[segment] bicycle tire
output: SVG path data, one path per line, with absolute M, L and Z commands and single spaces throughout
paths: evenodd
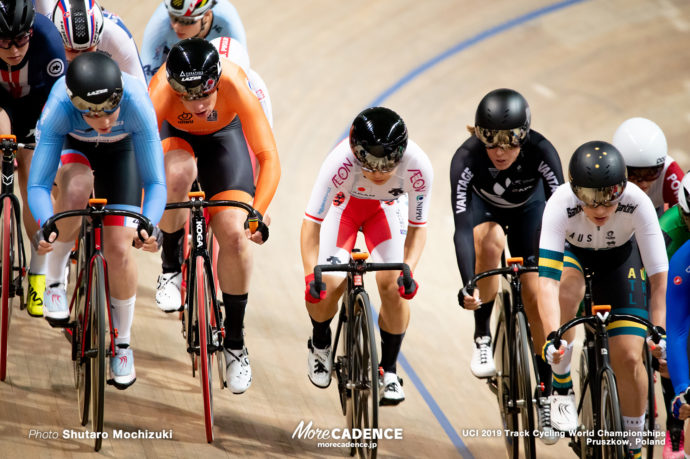
M 363 291 L 357 293 L 354 298 L 352 323 L 351 346 L 350 364 L 351 368 L 350 377 L 352 390 L 348 408 L 348 424 L 355 429 L 378 429 L 379 387 L 378 357 L 377 353 L 375 333 L 372 317 L 370 300 L 367 293 Z M 350 455 L 356 455 L 360 458 L 375 458 L 377 453 L 377 439 L 373 438 L 367 441 L 362 439 L 357 441 L 365 446 L 351 449 Z
M 93 265 L 90 301 L 91 340 L 90 348 L 96 351 L 94 360 L 91 365 L 91 375 L 92 395 L 91 399 L 92 431 L 97 434 L 103 432 L 104 412 L 104 402 L 106 379 L 106 335 L 109 334 L 106 325 L 107 305 L 105 280 L 104 261 L 100 259 Z M 94 450 L 99 451 L 102 443 L 102 435 L 96 435 Z
M 213 442 L 213 417 L 211 363 L 212 353 L 209 349 L 209 330 L 208 289 L 206 272 L 204 268 L 204 258 L 198 255 L 195 260 L 195 266 L 196 274 L 195 283 L 194 308 L 197 319 L 199 339 L 199 356 L 200 364 L 199 368 L 203 402 L 205 430 L 207 442 L 209 443 Z
M 350 390 L 346 387 L 348 378 L 347 373 L 348 369 L 346 363 L 347 347 L 346 342 L 347 328 L 348 324 L 346 314 L 345 304 L 343 301 L 338 314 L 338 324 L 336 328 L 336 333 L 333 345 L 332 366 L 336 378 L 342 412 L 343 416 L 347 416 L 347 408 L 350 395 Z M 341 335 L 343 338 L 341 341 Z
M 86 343 L 91 343 L 91 330 L 90 321 L 85 317 L 87 313 L 88 287 L 88 275 L 89 269 L 86 255 L 85 234 L 85 227 L 82 227 L 77 250 L 77 273 L 73 292 L 72 321 L 75 325 L 72 332 L 73 375 L 75 380 L 75 387 L 77 391 L 78 405 L 81 425 L 85 426 L 89 420 L 89 416 L 91 392 L 91 358 L 82 355 L 82 347 L 88 350 Z
M 593 413 L 593 393 L 591 387 L 591 381 L 589 377 L 589 352 L 585 341 L 582 348 L 579 366 L 579 371 L 581 406 L 581 410 L 579 414 L 579 423 L 587 433 L 595 429 Z M 576 439 L 579 443 L 579 451 L 581 459 L 585 459 L 593 457 L 592 446 L 586 444 L 587 435 L 581 435 Z
M 13 221 L 12 214 L 13 208 L 11 198 L 5 197 L 2 202 L 2 258 L 0 261 L 1 265 L 0 294 L 1 299 L 0 308 L 0 381 L 4 381 L 6 377 L 8 345 L 8 339 L 12 308 L 10 291 L 11 275 L 13 267 L 13 234 L 12 227 Z
M 600 430 L 605 434 L 601 436 L 602 444 L 600 451 L 601 459 L 617 459 L 625 457 L 626 451 L 625 445 L 616 443 L 622 443 L 622 437 L 616 437 L 614 433 L 619 433 L 623 431 L 621 414 L 615 376 L 613 372 L 610 368 L 605 368 L 601 375 L 600 382 L 600 413 L 598 431 Z M 614 444 L 607 445 L 607 440 Z M 604 433 L 613 433 L 609 436 Z
M 517 313 L 517 323 L 515 329 L 516 334 L 514 343 L 518 347 L 515 349 L 517 378 L 515 379 L 517 392 L 514 397 L 515 404 L 520 413 L 518 417 L 518 431 L 529 433 L 522 437 L 523 441 L 524 457 L 532 459 L 536 457 L 536 453 L 535 436 L 531 433 L 535 432 L 534 407 L 532 398 L 533 394 L 530 373 L 530 362 L 532 359 L 532 346 L 529 337 L 525 313 Z
M 654 370 L 652 367 L 652 357 L 650 348 L 645 343 L 643 354 L 644 363 L 648 378 L 648 395 L 646 412 L 646 432 L 655 432 L 655 398 L 654 375 Z M 654 454 L 654 441 L 648 441 L 648 444 L 642 449 L 646 449 L 647 453 L 646 458 L 649 459 L 653 458 Z
M 517 426 L 517 413 L 509 408 L 508 403 L 510 392 L 510 365 L 509 358 L 510 354 L 509 341 L 507 334 L 507 324 L 505 320 L 503 302 L 510 301 L 510 294 L 506 291 L 502 291 L 496 297 L 501 301 L 497 305 L 499 313 L 494 336 L 493 351 L 496 368 L 496 395 L 499 407 L 503 428 L 511 431 L 515 431 Z M 519 458 L 519 440 L 515 437 L 505 435 L 504 440 L 507 451 L 510 458 Z

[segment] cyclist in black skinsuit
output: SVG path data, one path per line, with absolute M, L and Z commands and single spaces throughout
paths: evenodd
M 480 102 L 475 117 L 475 126 L 467 128 L 472 135 L 458 148 L 451 162 L 451 199 L 455 223 L 454 241 L 458 266 L 464 285 L 476 274 L 499 266 L 504 247 L 506 234 L 511 255 L 524 257 L 526 265 L 537 266 L 538 234 L 545 202 L 564 180 L 560 158 L 552 144 L 543 136 L 530 128 L 530 109 L 523 96 L 511 89 L 497 89 L 487 94 Z M 498 277 L 480 280 L 474 295 L 468 295 L 463 288 L 458 297 L 460 306 L 475 311 L 475 347 L 471 364 L 472 373 L 478 377 L 494 376 L 495 368 L 491 352 L 490 318 L 498 286 Z M 535 354 L 539 355 L 544 341 L 542 326 L 537 309 L 537 273 L 522 275 L 523 297 L 534 340 Z M 538 357 L 540 379 L 550 385 L 551 375 L 549 366 Z M 548 404 L 544 398 L 544 406 L 540 408 L 540 426 L 550 427 L 548 420 Z M 550 386 L 541 397 L 549 396 Z

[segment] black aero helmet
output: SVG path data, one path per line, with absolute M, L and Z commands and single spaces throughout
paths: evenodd
M 390 109 L 383 107 L 374 107 L 366 109 L 357 115 L 352 124 L 349 137 L 351 150 L 364 169 L 370 171 L 389 172 L 395 168 L 402 158 L 407 146 L 408 137 L 406 125 L 400 116 Z
M 89 52 L 78 55 L 68 66 L 65 78 L 67 93 L 76 109 L 83 113 L 96 112 L 112 113 L 118 108 L 123 94 L 123 83 L 122 74 L 117 63 L 105 54 L 98 52 Z
M 34 22 L 34 8 L 32 0 L 0 0 L 0 37 L 9 38 L 13 38 L 29 31 Z
M 577 148 L 570 159 L 569 168 L 569 174 L 570 186 L 577 197 L 588 206 L 595 207 L 599 205 L 610 206 L 616 204 L 623 192 L 627 182 L 627 171 L 624 159 L 621 153 L 611 144 L 603 141 L 590 141 Z
M 525 139 L 530 128 L 531 115 L 528 103 L 520 93 L 511 89 L 502 88 L 491 91 L 482 98 L 477 108 L 475 116 L 475 134 L 487 147 L 492 148 L 503 145 L 515 147 L 520 145 Z
M 211 43 L 201 38 L 188 38 L 180 41 L 172 47 L 167 57 L 166 66 L 166 74 L 168 82 L 174 91 L 182 95 L 185 99 L 190 100 L 202 98 L 213 92 L 217 86 L 221 75 L 221 65 L 219 53 Z

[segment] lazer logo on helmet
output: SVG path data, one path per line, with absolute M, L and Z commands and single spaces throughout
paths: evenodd
M 87 95 L 88 96 L 93 96 L 105 93 L 109 90 L 106 88 L 102 88 L 104 89 L 100 89 L 88 92 Z
M 201 79 L 203 77 L 200 75 L 195 75 L 197 76 L 182 77 L 180 81 L 184 82 L 191 81 L 196 81 Z

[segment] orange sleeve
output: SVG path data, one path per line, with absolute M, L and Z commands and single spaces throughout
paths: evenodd
M 272 130 L 256 96 L 249 86 L 246 75 L 239 66 L 234 66 L 236 71 L 225 72 L 230 69 L 224 66 L 223 71 L 231 81 L 234 94 L 230 96 L 237 101 L 236 110 L 239 117 L 248 142 L 257 158 L 260 165 L 260 170 L 257 182 L 254 203 L 255 208 L 264 214 L 276 191 L 281 174 L 280 163 Z
M 165 118 L 166 106 L 166 101 L 168 98 L 166 92 L 168 85 L 167 79 L 165 76 L 165 65 L 164 63 L 152 78 L 149 84 L 149 95 L 152 101 L 156 113 L 158 128 L 160 129 Z

